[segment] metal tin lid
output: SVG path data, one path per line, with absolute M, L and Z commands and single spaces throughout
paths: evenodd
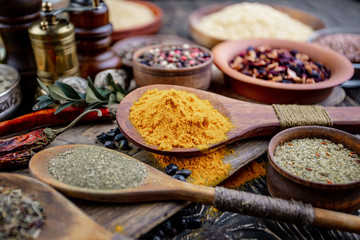
M 18 85 L 20 80 L 20 76 L 17 70 L 11 66 L 4 64 L 0 64 L 0 97 L 7 94 L 9 92 Z

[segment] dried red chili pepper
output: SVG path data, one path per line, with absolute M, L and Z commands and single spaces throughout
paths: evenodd
M 56 136 L 72 127 L 84 116 L 91 112 L 97 112 L 99 116 L 103 115 L 101 111 L 97 109 L 93 109 L 82 113 L 73 121 L 67 126 L 63 128 L 57 129 L 45 128 L 36 130 L 29 133 L 20 136 L 16 136 L 6 139 L 0 139 L 0 170 L 22 166 L 27 164 L 31 157 L 33 153 L 41 150 L 55 139 Z
M 0 136 L 3 136 L 15 133 L 33 129 L 39 127 L 59 125 L 64 124 L 68 124 L 84 111 L 84 108 L 78 107 L 69 107 L 54 115 L 56 109 L 47 109 L 41 110 L 21 116 L 11 120 L 0 122 Z M 90 113 L 80 120 L 82 122 L 88 121 L 107 120 L 115 120 L 115 113 L 108 108 L 98 108 L 102 111 L 102 116 L 100 117 L 94 112 Z

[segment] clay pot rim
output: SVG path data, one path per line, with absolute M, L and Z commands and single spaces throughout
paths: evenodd
M 348 189 L 360 187 L 360 180 L 346 183 L 341 183 L 329 184 L 316 182 L 304 179 L 292 174 L 288 172 L 279 165 L 278 165 L 274 159 L 274 152 L 277 146 L 284 142 L 294 139 L 290 136 L 294 133 L 298 132 L 306 133 L 310 137 L 319 137 L 319 132 L 323 131 L 327 133 L 332 136 L 339 135 L 344 138 L 349 139 L 354 142 L 360 145 L 360 139 L 344 131 L 328 127 L 318 126 L 301 126 L 299 127 L 293 127 L 282 131 L 275 135 L 270 141 L 268 148 L 267 154 L 269 162 L 276 172 L 280 174 L 288 180 L 308 187 L 312 187 L 322 189 L 335 190 Z M 358 155 L 360 152 L 357 151 Z
M 201 49 L 205 54 L 205 52 L 209 54 L 210 58 L 210 59 L 198 65 L 193 66 L 174 69 L 168 69 L 159 67 L 155 67 L 144 65 L 137 61 L 138 57 L 143 53 L 148 50 L 154 48 L 161 48 L 171 46 L 175 46 L 184 45 L 180 43 L 177 43 L 173 44 L 160 44 L 152 45 L 141 48 L 134 52 L 133 57 L 133 62 L 132 60 L 133 66 L 135 66 L 151 71 L 172 72 L 178 72 L 191 71 L 201 69 L 206 67 L 207 66 L 212 64 L 214 59 L 212 52 L 208 49 L 199 45 L 194 44 L 190 43 L 185 43 L 183 44 L 187 44 L 191 47 L 195 47 Z
M 136 27 L 124 29 L 113 29 L 112 37 L 114 42 L 118 41 L 127 37 L 142 34 L 147 34 L 156 32 L 160 29 L 161 25 L 161 22 L 163 18 L 163 11 L 160 7 L 153 3 L 147 1 L 133 0 L 133 2 L 143 5 L 147 7 L 154 12 L 154 17 L 153 21 L 150 22 Z

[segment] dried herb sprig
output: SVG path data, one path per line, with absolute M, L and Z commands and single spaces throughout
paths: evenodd
M 78 93 L 74 88 L 67 84 L 59 81 L 56 81 L 54 85 L 50 86 L 47 86 L 38 79 L 37 81 L 46 94 L 39 97 L 37 99 L 38 102 L 33 106 L 33 110 L 38 110 L 46 108 L 53 104 L 59 104 L 55 113 L 56 114 L 68 107 L 74 105 L 86 106 L 85 110 L 87 110 L 100 106 L 108 104 L 110 105 L 119 103 L 123 99 L 126 94 L 126 91 L 119 84 L 115 83 L 111 74 L 108 74 L 106 78 L 106 82 L 109 87 L 107 88 L 96 88 L 93 83 L 90 77 L 87 78 L 88 86 L 85 94 Z

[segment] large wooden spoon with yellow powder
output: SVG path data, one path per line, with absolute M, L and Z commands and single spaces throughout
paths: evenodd
M 301 107 L 293 104 L 287 107 L 265 105 L 246 102 L 229 98 L 213 93 L 196 89 L 172 85 L 151 85 L 136 89 L 127 95 L 121 102 L 117 110 L 116 119 L 121 130 L 128 139 L 138 146 L 155 153 L 182 157 L 200 155 L 203 151 L 215 149 L 242 139 L 259 136 L 270 136 L 276 134 L 284 127 L 300 125 L 331 125 L 336 128 L 355 133 L 360 131 L 360 107 L 331 107 L 309 106 Z M 212 119 L 212 123 L 200 114 L 204 112 L 209 114 L 208 110 L 195 106 L 196 101 L 190 100 L 183 105 L 183 96 L 175 98 L 166 97 L 150 99 L 151 104 L 146 105 L 148 96 L 139 101 L 141 97 L 150 90 L 165 90 L 173 89 L 194 94 L 201 100 L 208 100 L 214 108 L 231 122 L 233 127 L 221 137 L 222 132 L 215 132 L 216 128 L 224 126 L 222 120 L 218 120 L 222 125 L 218 126 L 216 120 Z M 207 144 L 202 144 L 192 147 L 177 147 L 193 141 L 198 143 L 202 135 L 207 134 L 212 138 L 211 133 L 213 129 L 214 136 L 220 136 L 218 141 Z M 197 125 L 201 125 L 208 132 L 199 134 L 200 128 L 195 129 Z M 173 144 L 170 149 L 164 142 Z M 134 104 L 139 108 L 134 111 Z M 190 123 L 194 126 L 186 128 Z M 159 94 L 154 91 L 153 95 Z M 276 114 L 275 108 L 279 110 Z M 160 130 L 155 128 L 161 126 Z M 133 111 L 132 116 L 129 111 Z M 177 111 L 177 115 L 172 113 Z
M 304 224 L 312 224 L 323 227 L 355 232 L 360 234 L 360 217 L 352 215 L 313 207 L 308 204 L 276 198 L 218 187 L 213 188 L 184 182 L 175 179 L 131 157 L 121 153 L 110 150 L 103 149 L 103 151 L 112 151 L 130 160 L 142 164 L 146 172 L 137 172 L 135 177 L 144 176 L 143 181 L 137 186 L 123 189 L 101 190 L 77 187 L 66 184 L 55 179 L 49 171 L 49 163 L 51 159 L 71 149 L 89 147 L 85 145 L 64 145 L 46 149 L 36 154 L 31 160 L 29 166 L 31 172 L 35 177 L 69 196 L 93 201 L 114 202 L 143 202 L 169 200 L 182 200 L 198 202 L 206 204 L 212 204 L 218 209 L 225 211 L 229 211 L 238 212 L 242 214 L 282 221 Z

